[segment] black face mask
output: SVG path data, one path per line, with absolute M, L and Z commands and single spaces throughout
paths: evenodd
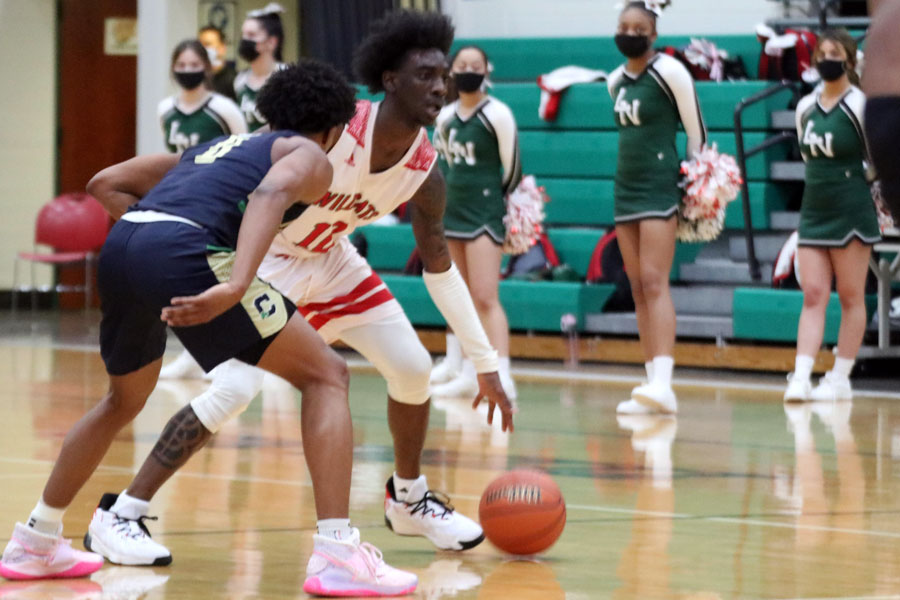
M 649 50 L 650 46 L 649 36 L 645 35 L 637 35 L 615 34 L 615 43 L 619 51 L 628 58 L 637 58 L 643 56 Z
M 453 73 L 454 80 L 457 88 L 460 92 L 471 93 L 479 90 L 485 78 L 485 74 L 472 72 L 461 72 L 457 73 Z
M 205 71 L 177 72 L 172 73 L 178 85 L 186 90 L 192 90 L 197 88 L 204 82 L 206 75 Z
M 836 81 L 842 77 L 846 71 L 846 66 L 845 61 L 828 59 L 822 59 L 815 65 L 821 77 L 824 81 L 831 82 Z
M 260 54 L 257 48 L 257 44 L 255 41 L 246 39 L 241 39 L 237 51 L 239 56 L 248 62 L 253 62 Z

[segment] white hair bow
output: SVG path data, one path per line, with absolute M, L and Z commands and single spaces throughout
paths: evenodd
M 248 18 L 256 18 L 276 14 L 280 14 L 285 12 L 285 10 L 281 5 L 276 2 L 272 2 L 262 8 L 250 11 L 247 14 Z
M 644 8 L 658 16 L 661 16 L 663 9 L 671 4 L 671 0 L 643 0 Z M 614 6 L 618 10 L 622 10 L 631 2 L 620 2 Z

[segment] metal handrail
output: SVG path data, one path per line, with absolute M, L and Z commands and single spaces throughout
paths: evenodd
M 756 154 L 784 141 L 797 139 L 793 132 L 782 132 L 765 140 L 750 150 L 745 150 L 744 139 L 744 130 L 742 122 L 743 113 L 749 107 L 785 89 L 791 89 L 795 98 L 800 94 L 799 82 L 785 80 L 740 101 L 737 105 L 734 112 L 734 119 L 738 166 L 741 170 L 742 182 L 741 186 L 745 236 L 747 247 L 747 254 L 751 278 L 755 281 L 761 281 L 761 272 L 759 262 L 756 255 L 752 222 L 752 216 L 747 173 L 747 160 Z

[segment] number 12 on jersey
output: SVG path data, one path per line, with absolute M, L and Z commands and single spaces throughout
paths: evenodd
M 333 223 L 318 223 L 308 235 L 301 241 L 294 244 L 308 251 L 316 253 L 323 253 L 327 252 L 333 248 L 335 244 L 334 237 L 348 228 L 347 224 L 341 221 Z M 320 242 L 314 246 L 312 245 L 321 238 Z

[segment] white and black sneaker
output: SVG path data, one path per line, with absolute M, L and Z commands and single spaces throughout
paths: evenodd
M 91 551 L 101 555 L 114 564 L 137 566 L 164 566 L 172 563 L 172 556 L 168 549 L 153 540 L 143 520 L 153 520 L 157 518 L 144 516 L 137 519 L 126 519 L 110 511 L 118 498 L 118 494 L 106 493 L 102 498 L 94 514 L 84 539 L 84 546 Z
M 428 489 L 426 477 L 421 475 L 406 492 L 406 498 L 417 500 L 411 502 L 398 500 L 393 478 L 389 478 L 386 485 L 385 508 L 385 522 L 389 529 L 400 535 L 426 537 L 438 548 L 444 550 L 466 550 L 475 547 L 484 540 L 483 530 L 476 522 L 455 511 L 446 495 Z

